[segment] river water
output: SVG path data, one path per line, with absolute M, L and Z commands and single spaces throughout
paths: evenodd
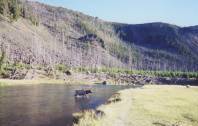
M 73 120 L 72 113 L 77 112 L 88 109 L 94 109 L 100 105 L 105 103 L 109 97 L 110 97 L 115 93 L 120 90 L 125 89 L 130 87 L 128 86 L 112 86 L 96 85 L 88 86 L 90 85 L 84 86 L 76 86 L 54 85 L 35 85 L 33 86 L 16 86 L 0 88 L 0 126 L 69 126 L 73 124 Z M 80 89 L 90 89 L 93 93 L 89 97 L 83 98 L 75 98 L 74 95 L 75 91 Z

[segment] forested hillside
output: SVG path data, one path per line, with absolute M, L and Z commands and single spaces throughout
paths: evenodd
M 162 23 L 156 23 L 133 25 L 108 22 L 102 20 L 96 17 L 92 17 L 87 15 L 60 7 L 55 7 L 36 2 L 21 0 L 0 0 L 0 32 L 1 54 L 1 69 L 10 69 L 14 67 L 24 66 L 30 68 L 39 68 L 54 69 L 58 66 L 70 68 L 88 68 L 92 69 L 109 68 L 119 68 L 131 70 L 162 70 L 191 71 L 198 71 L 198 49 L 198 30 L 196 26 L 183 28 L 178 26 Z
M 198 46 L 198 30 L 196 26 L 192 27 L 184 27 L 184 28 L 174 25 L 163 23 L 150 23 L 146 24 L 133 25 L 121 24 L 115 24 L 114 26 L 116 30 L 116 33 L 118 33 L 120 38 L 124 41 L 137 47 L 136 49 L 138 49 L 142 56 L 143 67 L 146 67 L 146 69 L 158 69 L 167 70 L 165 69 L 180 70 L 197 70 L 198 52 L 197 48 Z

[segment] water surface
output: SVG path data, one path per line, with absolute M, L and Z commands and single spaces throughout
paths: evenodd
M 116 92 L 122 89 L 130 88 L 127 86 L 105 86 L 101 85 L 83 86 L 76 86 L 54 85 L 36 85 L 32 86 L 16 86 L 10 87 L 0 88 L 0 126 L 68 126 L 72 125 L 72 113 L 81 111 L 87 109 L 94 109 L 100 105 L 106 102 L 108 98 L 112 96 Z M 90 89 L 94 92 L 89 97 L 85 98 L 75 98 L 74 95 L 75 91 L 80 89 Z

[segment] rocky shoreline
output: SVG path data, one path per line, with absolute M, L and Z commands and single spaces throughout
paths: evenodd
M 181 78 L 175 77 L 176 78 L 167 77 L 147 76 L 147 75 L 127 74 L 115 73 L 117 74 L 103 73 L 97 73 L 83 72 L 79 72 L 67 71 L 69 72 L 65 73 L 57 71 L 50 75 L 43 70 L 24 70 L 20 71 L 15 71 L 14 73 L 10 73 L 10 75 L 9 77 L 3 79 L 18 80 L 31 80 L 48 79 L 61 80 L 65 81 L 66 84 L 70 84 L 78 81 L 79 84 L 81 82 L 89 84 L 94 84 L 101 83 L 105 85 L 107 84 L 120 85 L 146 85 L 150 84 L 165 85 L 187 85 L 198 86 L 198 78 L 184 78 L 186 77 Z
M 117 77 L 113 77 L 117 82 L 122 84 L 123 83 L 130 84 L 145 85 L 150 84 L 167 85 L 189 85 L 198 86 L 198 78 L 179 78 L 163 77 L 146 76 L 144 75 L 132 75 L 122 74 L 120 75 L 115 76 Z

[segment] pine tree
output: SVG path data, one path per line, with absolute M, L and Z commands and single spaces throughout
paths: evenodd
M 3 15 L 7 15 L 9 11 L 8 5 L 8 1 L 10 0 L 0 0 L 0 14 Z
M 1 15 L 7 16 L 11 18 L 11 20 L 16 20 L 20 17 L 21 13 L 21 9 L 19 4 L 18 1 L 19 0 L 0 0 L 0 14 L 3 14 Z
M 20 9 L 18 2 L 18 0 L 11 0 L 9 7 L 10 12 L 11 16 L 12 19 L 17 20 L 19 17 L 21 12 Z
M 5 5 L 4 1 L 5 2 L 4 0 L 0 0 L 0 14 L 4 14 Z

